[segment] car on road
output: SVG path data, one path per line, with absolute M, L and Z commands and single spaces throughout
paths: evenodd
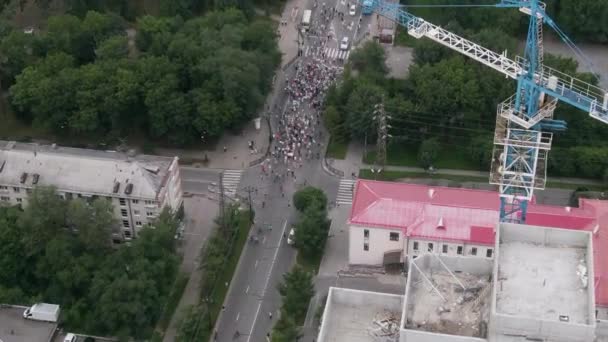
M 349 46 L 349 38 L 344 36 L 340 43 L 340 50 L 348 50 Z
M 356 14 L 356 5 L 354 4 L 350 6 L 349 11 L 349 15 L 351 16 L 355 16 Z
M 294 245 L 295 241 L 295 227 L 292 227 L 287 238 L 287 243 L 290 245 Z

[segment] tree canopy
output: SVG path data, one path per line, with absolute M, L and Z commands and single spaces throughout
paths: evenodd
M 174 249 L 174 232 L 178 224 L 170 213 L 164 212 L 152 226 L 141 229 L 137 239 L 128 246 L 111 247 L 110 235 L 115 224 L 111 202 L 101 198 L 89 202 L 79 199 L 66 201 L 57 197 L 53 188 L 37 188 L 28 197 L 28 205 L 23 211 L 18 207 L 0 207 L 0 267 L 3 271 L 0 275 L 0 302 L 26 305 L 40 301 L 61 304 L 64 322 L 69 330 L 85 331 L 92 334 L 125 337 L 145 338 L 150 336 L 161 312 L 162 304 L 166 299 L 177 270 L 178 258 Z
M 10 102 L 20 119 L 63 136 L 97 138 L 129 135 L 134 132 L 144 133 L 151 139 L 173 145 L 185 145 L 200 141 L 201 137 L 210 138 L 218 137 L 227 129 L 237 128 L 255 116 L 271 86 L 274 70 L 280 61 L 272 22 L 266 19 L 249 20 L 240 10 L 228 9 L 185 21 L 179 17 L 158 17 L 146 16 L 138 18 L 134 47 L 130 45 L 123 20 L 120 16 L 90 11 L 81 18 L 68 14 L 49 18 L 48 32 L 33 36 L 15 30 L 0 41 L 0 54 L 10 56 L 0 60 L 0 77 L 4 86 L 10 85 Z

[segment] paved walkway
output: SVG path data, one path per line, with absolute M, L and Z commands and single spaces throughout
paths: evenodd
M 354 142 L 349 145 L 347 154 L 344 160 L 340 160 L 328 159 L 328 163 L 337 169 L 343 171 L 346 178 L 351 177 L 353 173 L 357 175 L 360 168 L 371 168 L 373 165 L 363 163 L 362 158 L 364 153 L 363 146 L 359 143 Z M 487 178 L 490 172 L 488 171 L 460 170 L 452 169 L 436 169 L 437 174 Z M 602 181 L 592 179 L 576 178 L 550 177 L 547 181 L 571 184 L 594 185 L 603 185 Z M 417 172 L 422 173 L 426 170 L 420 167 L 400 166 L 389 166 L 384 167 L 388 171 L 394 171 Z
M 237 135 L 232 134 L 228 132 L 223 135 L 216 145 L 215 150 L 189 150 L 160 148 L 155 150 L 155 154 L 171 156 L 179 156 L 181 159 L 180 163 L 203 167 L 223 169 L 246 169 L 250 163 L 260 158 L 265 154 L 269 144 L 269 130 L 266 121 L 262 118 L 260 128 L 256 130 L 253 120 L 246 124 L 242 132 Z M 248 146 L 248 141 L 253 141 L 256 151 L 252 152 Z M 209 161 L 205 166 L 204 162 L 206 154 Z M 226 152 L 222 151 L 226 146 Z

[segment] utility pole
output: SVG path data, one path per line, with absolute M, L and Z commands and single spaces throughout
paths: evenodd
M 252 195 L 251 195 L 255 190 L 255 188 L 251 186 L 248 186 L 244 188 L 244 191 L 246 191 L 248 195 L 249 211 L 250 221 L 253 225 L 254 222 L 253 217 Z
M 379 173 L 384 167 L 386 163 L 386 157 L 387 141 L 389 137 L 391 137 L 388 133 L 388 129 L 392 127 L 387 122 L 391 117 L 387 115 L 384 106 L 383 102 L 379 102 L 381 103 L 375 105 L 374 110 L 374 115 L 373 119 L 375 120 L 377 128 L 376 158 L 375 163 L 376 171 Z

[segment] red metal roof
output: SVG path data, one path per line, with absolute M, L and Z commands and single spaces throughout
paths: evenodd
M 495 227 L 499 220 L 499 193 L 492 191 L 441 187 L 413 184 L 364 180 L 358 180 L 349 222 L 355 225 L 401 230 L 408 236 L 431 240 L 464 242 L 490 245 L 494 245 Z M 581 199 L 579 207 L 575 208 L 541 205 L 537 204 L 533 201 L 529 203 L 526 224 L 569 229 L 593 231 L 597 228 L 593 236 L 596 305 L 608 306 L 608 201 Z

